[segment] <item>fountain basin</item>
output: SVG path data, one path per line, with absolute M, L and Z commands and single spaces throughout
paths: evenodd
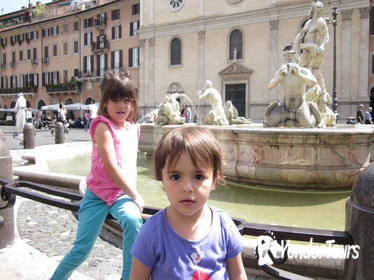
M 224 174 L 228 180 L 243 184 L 253 184 L 302 189 L 339 189 L 350 188 L 359 172 L 370 163 L 374 140 L 373 127 L 369 125 L 338 125 L 333 128 L 265 128 L 260 124 L 252 124 L 250 125 L 222 126 L 205 126 L 214 131 L 224 151 Z M 162 135 L 177 126 L 160 126 L 148 124 L 141 124 L 140 150 L 147 152 L 152 152 Z

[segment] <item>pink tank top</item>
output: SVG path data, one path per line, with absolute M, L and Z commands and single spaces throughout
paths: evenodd
M 117 161 L 129 183 L 136 186 L 137 172 L 136 168 L 137 160 L 137 155 L 138 143 L 140 134 L 138 125 L 134 124 L 128 123 L 128 129 L 121 130 L 109 119 L 100 115 L 94 119 L 90 125 L 90 133 L 93 140 L 96 128 L 99 123 L 102 122 L 106 123 L 110 130 L 113 138 Z M 106 202 L 110 207 L 118 197 L 124 194 L 122 190 L 114 183 L 105 167 L 95 143 L 93 143 L 91 162 L 91 170 L 86 179 L 87 187 L 100 198 Z

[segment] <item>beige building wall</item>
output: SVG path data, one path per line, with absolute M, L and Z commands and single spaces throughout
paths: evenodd
M 0 67 L 0 76 L 8 79 L 8 88 L 0 87 L 0 106 L 12 107 L 17 97 L 18 89 L 12 92 L 10 84 L 10 75 L 38 74 L 38 88 L 34 91 L 23 89 L 27 100 L 33 108 L 38 108 L 41 103 L 52 104 L 61 102 L 65 103 L 85 103 L 91 100 L 100 101 L 100 84 L 103 76 L 97 76 L 97 54 L 107 54 L 107 68 L 111 68 L 111 51 L 122 50 L 122 65 L 128 69 L 138 88 L 139 85 L 139 65 L 129 66 L 129 48 L 139 48 L 139 39 L 136 32 L 130 37 L 130 23 L 139 21 L 139 13 L 133 15 L 133 5 L 139 5 L 139 0 L 101 0 L 96 2 L 99 5 L 90 4 L 83 9 L 73 10 L 71 6 L 59 6 L 63 1 L 56 1 L 49 4 L 43 15 L 32 19 L 31 23 L 19 23 L 0 28 L 0 38 L 8 41 L 7 46 L 0 48 L 0 60 L 2 65 L 2 55 L 6 53 L 6 62 L 4 67 Z M 49 90 L 47 85 L 50 81 L 42 85 L 42 77 L 44 72 L 59 72 L 59 84 L 69 81 L 74 77 L 75 68 L 80 72 L 76 78 L 81 84 L 81 89 L 57 90 Z M 91 44 L 84 46 L 84 34 L 88 32 L 92 32 L 92 41 L 97 42 L 97 36 L 105 34 L 110 46 L 101 50 L 93 50 Z M 9 37 L 20 34 L 24 34 L 32 31 L 38 31 L 38 38 L 29 42 L 23 41 L 20 45 L 18 42 L 12 46 Z M 84 27 L 84 20 L 91 17 L 95 21 L 99 13 L 106 13 L 106 24 L 98 26 L 94 23 L 92 27 Z M 83 73 L 84 63 L 83 58 L 88 55 L 94 55 L 94 72 L 89 76 Z M 50 36 L 42 37 L 42 29 L 49 29 L 58 26 L 60 33 Z M 121 25 L 121 38 L 112 40 L 112 27 Z M 30 48 L 32 53 L 33 48 L 37 48 L 37 60 L 27 59 L 27 52 Z M 112 10 L 120 9 L 120 19 L 112 20 Z M 16 64 L 11 65 L 12 51 L 16 51 Z M 0 16 L 0 21 L 5 18 L 16 15 L 17 11 L 9 15 Z M 74 41 L 78 42 L 78 52 L 74 51 Z M 23 60 L 19 59 L 19 50 L 23 50 Z M 45 59 L 45 47 L 48 47 L 48 59 Z M 78 30 L 74 30 L 74 22 L 79 24 Z M 18 77 L 18 87 L 22 87 L 21 82 Z M 57 47 L 57 54 L 53 54 L 55 46 Z M 64 78 L 64 72 L 67 71 L 66 80 Z
M 277 88 L 271 91 L 266 88 L 274 73 L 283 61 L 282 49 L 285 45 L 293 42 L 302 23 L 308 18 L 311 0 L 277 0 L 267 1 L 257 0 L 245 1 L 215 0 L 197 1 L 185 0 L 183 6 L 177 11 L 171 11 L 168 6 L 168 1 L 158 0 L 142 0 L 140 40 L 143 44 L 140 53 L 145 55 L 140 68 L 140 77 L 141 104 L 147 112 L 161 102 L 171 83 L 179 83 L 195 104 L 199 104 L 196 92 L 202 88 L 205 80 L 211 80 L 215 88 L 219 89 L 224 101 L 226 96 L 226 88 L 227 84 L 245 83 L 246 104 L 245 115 L 256 121 L 262 121 L 262 115 L 271 100 L 282 100 L 282 91 Z M 328 92 L 333 95 L 333 42 L 332 7 L 338 5 L 336 55 L 336 92 L 338 103 L 338 112 L 343 123 L 348 116 L 355 115 L 357 103 L 369 104 L 369 38 L 368 34 L 369 18 L 368 13 L 370 4 L 369 0 L 342 0 L 325 2 L 323 16 L 330 19 L 328 25 L 330 41 L 326 47 L 324 64 L 321 68 Z M 243 58 L 236 61 L 229 59 L 229 35 L 235 29 L 239 29 L 243 35 Z M 170 42 L 176 36 L 182 41 L 182 64 L 177 66 L 170 66 Z M 244 73 L 231 72 L 236 62 Z

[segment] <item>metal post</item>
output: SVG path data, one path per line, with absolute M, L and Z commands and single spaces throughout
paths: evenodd
M 336 114 L 338 114 L 337 109 L 338 103 L 337 105 L 337 100 L 336 81 L 336 38 L 337 14 L 337 7 L 333 7 L 333 14 L 332 12 L 333 20 L 333 87 L 332 94 L 333 98 L 332 111 Z
M 57 122 L 55 125 L 55 143 L 58 144 L 63 144 L 64 142 L 64 137 L 65 139 L 64 132 L 64 124 L 61 122 Z
M 35 129 L 32 123 L 26 123 L 23 130 L 24 144 L 24 149 L 34 149 L 35 147 Z
M 352 236 L 354 245 L 349 248 L 354 248 L 353 246 L 358 245 L 359 249 L 358 254 L 355 259 L 355 253 L 350 250 L 350 257 L 345 260 L 344 269 L 344 280 L 361 280 L 372 279 L 374 274 L 374 240 L 373 236 L 374 228 L 374 163 L 372 163 L 359 174 L 352 188 L 352 192 L 351 197 L 346 200 L 346 221 L 345 230 Z
M 0 215 L 2 218 L 2 226 L 0 226 L 0 249 L 6 247 L 14 242 L 15 232 L 15 224 L 14 211 L 14 207 L 11 207 L 0 210 Z M 0 178 L 10 180 L 12 177 L 12 160 L 10 155 L 9 150 L 5 143 L 5 135 L 0 128 Z M 1 199 L 0 201 L 0 208 L 6 205 Z M 3 188 L 0 186 L 0 190 Z

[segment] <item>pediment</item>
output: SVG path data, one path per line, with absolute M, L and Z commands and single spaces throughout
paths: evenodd
M 237 74 L 250 74 L 254 71 L 253 70 L 248 68 L 237 62 L 234 62 L 232 63 L 221 71 L 219 73 L 220 76 L 230 75 Z

